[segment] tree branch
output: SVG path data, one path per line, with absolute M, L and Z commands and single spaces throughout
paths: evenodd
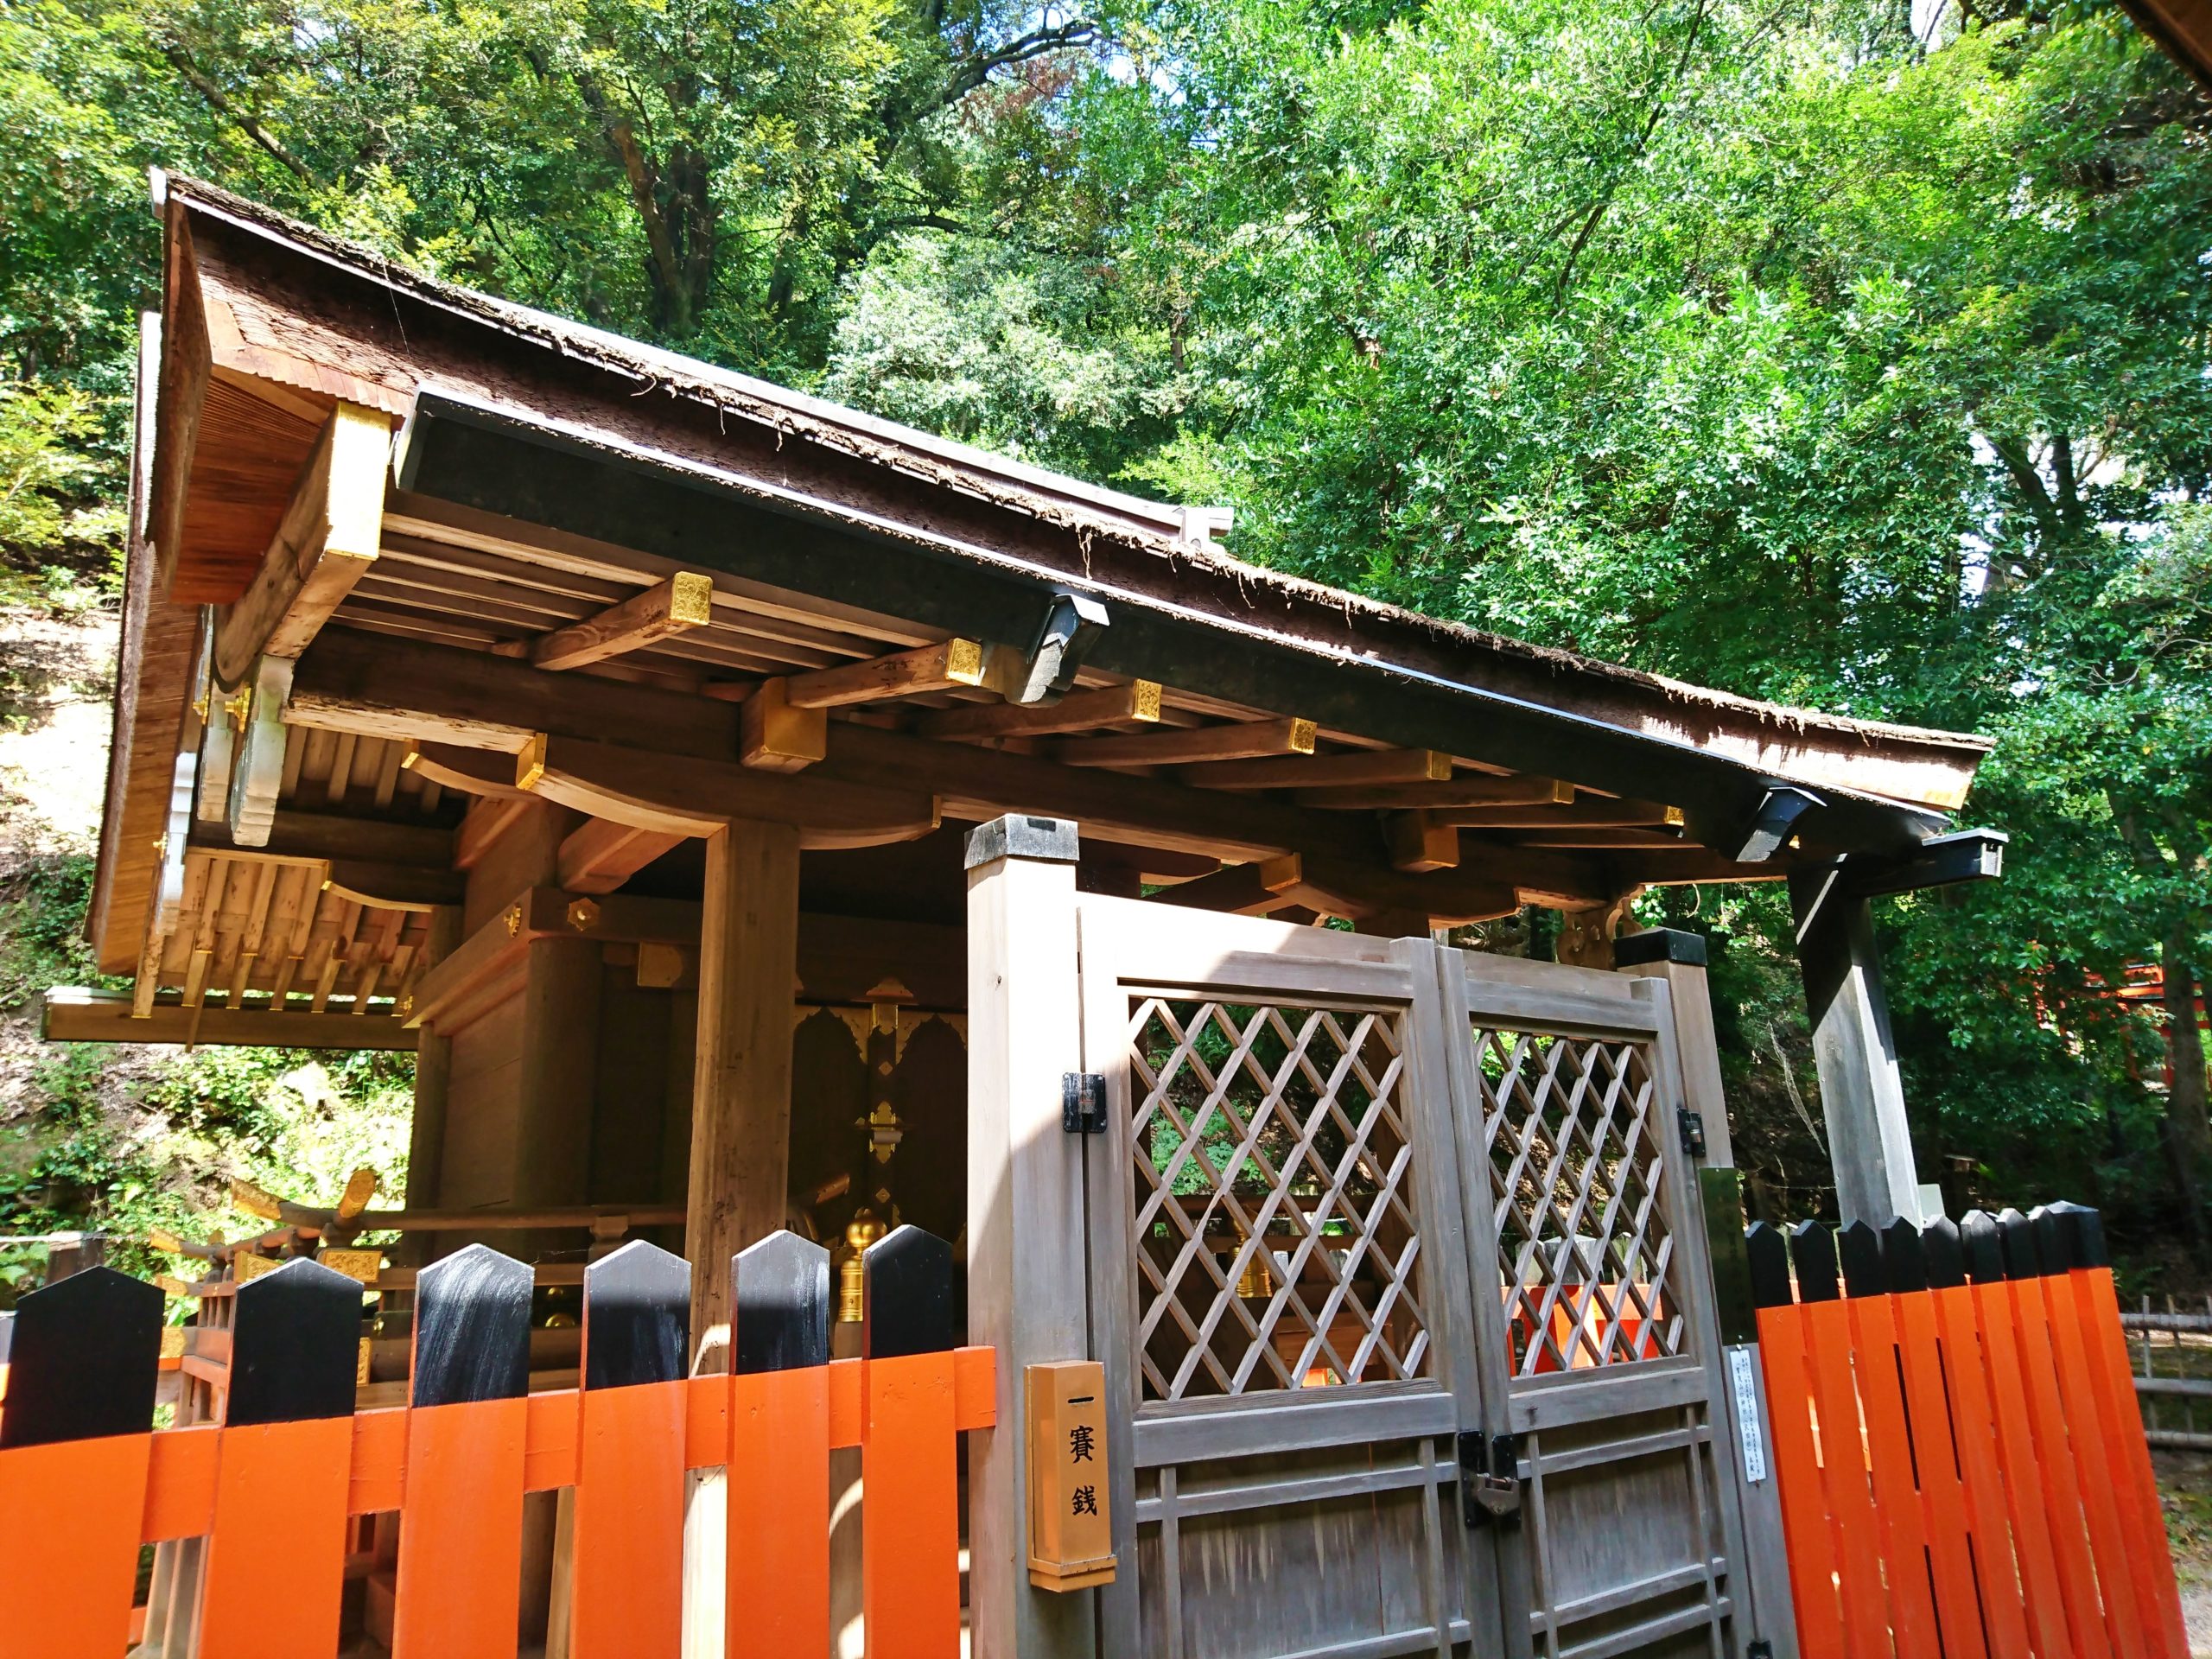
M 983 85 L 994 72 L 1064 49 L 1091 45 L 1099 39 L 1099 28 L 1095 20 L 1078 18 L 1056 26 L 1042 26 L 994 51 L 977 56 L 963 64 L 947 81 L 931 109 L 947 108 Z
M 180 46 L 163 42 L 160 50 L 181 76 L 220 118 L 229 122 L 264 151 L 303 181 L 311 184 L 319 182 L 313 170 L 266 131 L 255 118 L 238 110 L 223 89 L 197 68 Z

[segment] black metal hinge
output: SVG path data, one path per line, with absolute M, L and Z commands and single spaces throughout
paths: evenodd
M 1677 1116 L 1681 1144 L 1685 1154 L 1694 1160 L 1703 1160 L 1707 1154 L 1705 1128 L 1701 1114 L 1685 1108 L 1678 1108 Z
M 1106 1084 L 1103 1074 L 1071 1072 L 1063 1075 L 1063 1128 L 1067 1134 L 1103 1135 L 1107 1128 Z

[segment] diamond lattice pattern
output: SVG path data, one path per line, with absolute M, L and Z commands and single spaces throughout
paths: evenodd
M 1681 1351 L 1684 1324 L 1669 1283 L 1674 1255 L 1663 1199 L 1663 1168 L 1649 1058 L 1645 1045 L 1478 1028 L 1474 1032 L 1483 1085 L 1497 1246 L 1515 1372 L 1522 1376 L 1666 1357 Z
M 1414 1152 L 1405 1124 L 1401 1020 L 1395 1010 L 1240 1005 L 1193 999 L 1135 997 L 1131 1025 L 1133 1185 L 1139 1353 L 1144 1398 L 1161 1402 L 1400 1379 L 1427 1374 L 1428 1341 L 1420 1298 L 1420 1236 L 1413 1185 Z

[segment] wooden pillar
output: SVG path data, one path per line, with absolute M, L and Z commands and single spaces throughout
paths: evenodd
M 691 1267 L 692 1370 L 698 1376 L 728 1370 L 733 1254 L 784 1225 L 787 1208 L 793 1004 L 797 977 L 799 839 L 796 827 L 739 820 L 707 838 L 696 1011 L 685 1252 Z M 709 1659 L 723 1651 L 726 1497 L 719 1471 L 702 1471 L 689 1488 L 685 1535 L 683 1640 L 686 1659 Z
M 727 1370 L 731 1255 L 783 1225 L 787 1210 L 792 1016 L 797 976 L 799 836 L 793 826 L 740 820 L 708 838 L 702 918 L 686 1241 L 692 1273 L 691 1325 L 694 1374 Z
M 998 1427 L 969 1435 L 970 1611 L 973 1651 L 982 1659 L 1088 1659 L 1096 1653 L 1094 1590 L 1055 1593 L 1033 1588 L 1028 1579 L 1022 1368 L 1030 1363 L 1087 1357 L 1083 1138 L 1062 1129 L 1062 1078 L 1083 1067 L 1076 913 L 1077 837 L 1074 823 L 1020 816 L 982 825 L 969 839 L 969 1183 L 967 1232 L 969 1341 L 997 1349 Z
M 451 1041 L 427 1025 L 420 1030 L 416 1058 L 406 1203 L 410 1208 L 429 1208 L 437 1205 L 442 1178 L 451 1070 Z M 439 906 L 431 915 L 424 966 L 434 967 L 461 941 L 463 919 L 459 906 Z
M 1701 935 L 1663 927 L 1624 936 L 1611 943 L 1615 966 L 1624 976 L 1660 979 L 1669 986 L 1682 1070 L 1686 1107 L 1701 1119 L 1707 1149 L 1702 1165 L 1733 1168 L 1732 1145 L 1709 996 L 1706 940 Z
M 1878 1229 L 1901 1216 L 1920 1223 L 1924 1215 L 1868 901 L 1850 889 L 1841 867 L 1802 870 L 1789 878 L 1798 955 L 1805 987 L 1841 1221 L 1847 1225 L 1861 1219 Z

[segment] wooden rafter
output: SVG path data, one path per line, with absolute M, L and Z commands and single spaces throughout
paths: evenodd
M 1385 838 L 1389 845 L 1394 868 L 1403 872 L 1424 872 L 1456 867 L 1459 861 L 1458 828 L 1421 811 L 1387 815 L 1384 821 Z
M 391 442 L 391 417 L 378 411 L 340 402 L 326 424 L 258 569 L 242 598 L 225 613 L 217 635 L 214 661 L 222 684 L 234 687 L 246 677 L 261 655 L 296 660 L 377 558 Z
M 941 711 L 925 717 L 917 729 L 925 736 L 944 739 L 969 739 L 1044 736 L 1126 724 L 1156 724 L 1161 719 L 1161 686 L 1151 681 L 1137 680 L 1126 684 L 1076 691 L 1051 704 L 1023 705 L 1007 702 L 976 704 Z
M 1538 830 L 1600 828 L 1680 828 L 1685 820 L 1681 810 L 1658 803 L 1586 798 L 1569 804 L 1523 806 L 1488 806 L 1439 810 L 1431 814 L 1434 820 L 1460 827 L 1502 830 Z
M 1332 810 L 1445 810 L 1500 804 L 1518 805 L 1567 804 L 1575 798 L 1573 785 L 1553 779 L 1525 775 L 1509 777 L 1465 777 L 1437 783 L 1414 783 L 1393 785 L 1333 787 L 1302 791 L 1300 798 L 1303 805 Z
M 1388 870 L 1373 817 L 1318 811 L 1296 804 L 1264 796 L 1191 788 L 1164 779 L 1064 766 L 1044 758 L 840 722 L 830 728 L 826 757 L 806 778 L 939 797 L 946 817 L 979 821 L 1008 811 L 1048 813 L 1080 821 L 1086 837 L 1226 860 L 1262 859 L 1292 849 Z M 478 732 L 480 746 L 512 751 L 529 745 L 532 729 L 604 745 L 609 736 L 653 747 L 623 750 L 655 779 L 684 777 L 692 768 L 671 761 L 704 760 L 725 766 L 738 748 L 739 708 L 636 686 L 586 682 L 478 653 L 370 640 L 334 630 L 302 664 L 293 702 L 313 708 L 318 722 L 356 727 L 375 714 L 381 733 L 429 739 L 458 728 Z M 1530 849 L 1510 855 L 1501 849 L 1484 874 L 1491 880 L 1517 884 L 1532 902 L 1600 903 L 1635 878 L 1597 861 Z M 1456 913 L 1458 902 L 1437 904 L 1432 914 Z M 754 789 L 769 783 L 766 773 L 753 772 Z
M 796 709 L 827 709 L 938 692 L 982 684 L 984 674 L 983 649 L 977 641 L 956 638 L 939 644 L 864 661 L 789 677 L 783 691 L 787 706 Z
M 537 667 L 556 671 L 573 669 L 633 652 L 664 639 L 709 625 L 712 621 L 714 585 L 709 575 L 681 571 L 647 589 L 582 621 L 540 636 L 530 644 L 530 658 Z
M 1363 786 L 1441 782 L 1452 778 L 1452 758 L 1433 750 L 1378 749 L 1298 756 L 1287 755 L 1196 765 L 1181 773 L 1179 780 L 1199 786 L 1227 790 Z
M 1317 737 L 1314 721 L 1295 717 L 1282 717 L 1160 732 L 1064 740 L 1053 747 L 1052 758 L 1064 764 L 1084 766 L 1179 766 L 1287 755 L 1312 755 Z

